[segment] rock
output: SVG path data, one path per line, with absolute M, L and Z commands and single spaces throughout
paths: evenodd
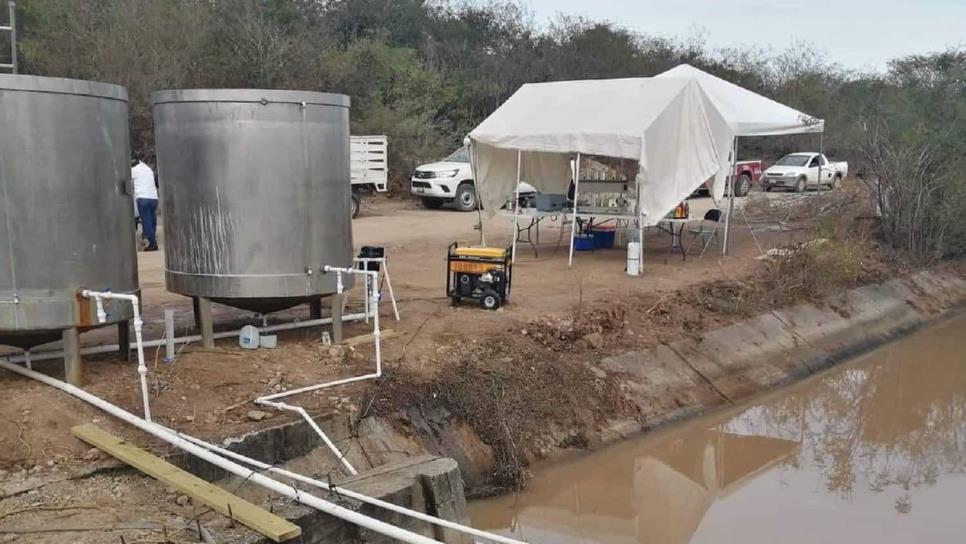
M 604 379 L 607 377 L 607 373 L 602 369 L 597 367 L 591 366 L 590 370 L 592 374 L 599 379 Z
M 83 455 L 83 459 L 87 461 L 95 461 L 101 459 L 103 453 L 97 448 L 91 448 Z
M 528 335 L 528 331 L 527 329 L 523 329 L 520 331 L 521 335 L 525 335 L 524 336 Z
M 247 413 L 248 418 L 253 421 L 260 421 L 267 418 L 268 414 L 264 412 L 257 410 L 252 410 Z
M 596 332 L 585 335 L 580 339 L 588 346 L 594 349 L 600 349 L 603 345 L 603 338 L 600 332 Z
M 278 373 L 277 375 L 268 382 L 268 388 L 272 388 L 276 387 L 280 385 L 283 379 L 281 373 Z
M 180 495 L 175 499 L 175 503 L 180 506 L 185 506 L 189 503 L 190 499 L 187 495 Z

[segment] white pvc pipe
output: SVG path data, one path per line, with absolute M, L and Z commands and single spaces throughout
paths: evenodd
M 314 320 L 296 321 L 272 325 L 260 329 L 260 332 L 271 332 L 311 327 L 332 323 L 332 318 L 328 317 Z M 117 344 L 110 344 L 85 348 L 81 350 L 81 355 L 90 355 L 117 352 L 121 347 Z M 48 360 L 62 358 L 64 354 L 62 350 L 51 350 L 31 354 L 31 361 Z M 176 344 L 199 342 L 202 338 L 199 334 L 190 336 L 178 337 L 174 339 Z M 236 330 L 219 332 L 214 334 L 215 339 L 237 337 L 242 330 Z M 167 340 L 165 338 L 145 341 L 141 344 L 146 348 L 164 346 Z M 25 361 L 25 352 L 0 358 L 0 360 L 4 360 L 17 363 Z M 365 319 L 365 314 L 350 314 L 343 316 L 343 321 L 357 321 Z
M 179 432 L 170 430 L 180 437 L 199 446 L 215 452 L 221 455 L 249 465 L 263 471 L 270 472 L 327 491 L 333 492 L 364 503 L 372 505 L 422 521 L 442 527 L 492 541 L 507 544 L 527 544 L 521 541 L 487 532 L 440 518 L 357 492 L 278 467 L 250 458 L 227 449 Z
M 327 501 L 289 485 L 275 480 L 220 456 L 187 440 L 159 425 L 141 418 L 79 388 L 37 372 L 0 360 L 0 367 L 23 376 L 34 379 L 63 391 L 135 426 L 147 433 L 185 451 L 226 471 L 280 495 L 358 526 L 406 543 L 415 544 L 442 544 L 440 542 L 375 519 Z
M 363 265 L 364 266 L 372 262 L 379 263 L 382 273 L 387 285 L 393 309 L 394 316 L 396 321 L 400 321 L 400 317 L 396 300 L 394 294 L 389 271 L 388 268 L 388 258 L 386 257 L 375 258 L 369 257 L 355 257 L 353 259 L 354 263 Z M 381 294 L 377 303 L 381 303 Z M 367 307 L 366 311 L 368 314 L 369 310 Z
M 103 304 L 103 300 L 121 300 L 129 302 L 132 306 L 133 314 L 133 322 L 135 333 L 135 341 L 137 348 L 138 365 L 137 370 L 140 380 L 143 407 L 145 420 L 150 422 L 151 418 L 147 380 L 147 368 L 145 363 L 144 348 L 142 341 L 142 330 L 143 322 L 140 315 L 139 304 L 139 299 L 137 295 L 108 292 L 97 292 L 85 289 L 80 294 L 85 298 L 91 298 L 95 300 L 97 308 L 97 315 L 99 323 L 105 323 L 107 316 Z
M 313 385 L 256 398 L 254 402 L 259 405 L 271 407 L 280 410 L 291 411 L 299 414 L 321 438 L 325 444 L 336 456 L 338 460 L 350 474 L 354 475 L 359 473 L 348 460 L 345 455 L 322 430 L 302 407 L 290 405 L 275 400 L 302 393 L 364 380 L 381 377 L 381 334 L 379 326 L 378 297 L 378 272 L 351 268 L 332 267 L 327 265 L 323 269 L 325 273 L 336 272 L 336 286 L 337 294 L 342 295 L 344 288 L 342 274 L 361 275 L 365 277 L 365 295 L 367 303 L 367 310 L 365 315 L 369 315 L 368 308 L 375 308 L 373 315 L 373 336 L 374 340 L 376 369 L 375 373 Z

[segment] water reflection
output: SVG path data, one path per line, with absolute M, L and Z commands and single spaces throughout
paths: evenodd
M 470 510 L 476 524 L 524 537 L 533 542 L 679 543 L 696 542 L 904 542 L 908 541 L 961 542 L 966 520 L 962 513 L 966 498 L 966 358 L 962 356 L 966 321 L 960 318 L 748 407 L 630 442 L 578 459 L 541 468 L 526 494 L 475 503 Z

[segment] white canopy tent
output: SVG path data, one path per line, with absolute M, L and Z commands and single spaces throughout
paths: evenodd
M 566 193 L 572 178 L 578 186 L 580 155 L 590 154 L 638 161 L 639 168 L 636 180 L 634 217 L 639 229 L 656 224 L 680 202 L 721 168 L 725 161 L 720 158 L 706 104 L 712 103 L 696 80 L 688 78 L 631 78 L 625 79 L 571 81 L 524 85 L 468 135 L 477 190 L 487 216 L 492 218 L 515 192 L 522 179 L 544 193 Z M 575 154 L 577 166 L 571 170 L 570 161 Z M 573 218 L 576 224 L 577 207 L 574 203 Z M 574 234 L 571 230 L 571 260 Z
M 824 132 L 824 121 L 801 112 L 686 64 L 682 64 L 659 75 L 654 79 L 684 79 L 697 83 L 702 90 L 716 147 L 723 158 L 728 157 L 728 161 L 722 160 L 721 168 L 715 175 L 709 191 L 717 203 L 724 195 L 727 177 L 735 171 L 737 138 L 743 136 L 761 136 L 818 133 Z M 723 251 L 727 251 L 730 234 L 730 221 L 734 206 L 732 191 L 729 200 L 729 212 L 726 216 L 725 239 Z M 730 149 L 731 153 L 725 153 L 724 149 Z

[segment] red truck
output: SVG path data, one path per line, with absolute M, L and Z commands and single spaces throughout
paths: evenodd
M 753 183 L 759 182 L 763 171 L 762 160 L 737 161 L 736 166 L 737 189 L 734 196 L 746 196 L 750 190 Z M 709 194 L 707 182 L 695 191 L 696 194 Z M 730 188 L 730 178 L 726 185 L 725 194 L 728 195 Z

